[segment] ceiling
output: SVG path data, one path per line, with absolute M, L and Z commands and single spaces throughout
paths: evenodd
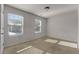
M 31 13 L 42 17 L 48 18 L 55 15 L 65 12 L 73 10 L 76 10 L 77 9 L 77 5 L 75 4 L 9 4 L 10 6 L 23 10 Z M 49 6 L 51 8 L 49 10 L 43 9 L 46 7 Z

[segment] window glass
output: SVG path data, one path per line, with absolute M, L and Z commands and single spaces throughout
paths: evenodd
M 8 31 L 9 35 L 19 35 L 23 33 L 23 21 L 24 17 L 22 16 L 10 13 L 8 15 Z
M 35 19 L 35 33 L 40 33 L 41 31 L 41 20 L 37 19 Z

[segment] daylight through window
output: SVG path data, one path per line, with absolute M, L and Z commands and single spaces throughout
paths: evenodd
M 8 31 L 9 35 L 18 35 L 23 34 L 23 21 L 24 17 L 22 16 L 10 13 L 8 15 Z
M 41 20 L 37 19 L 35 19 L 35 33 L 40 33 L 41 31 Z

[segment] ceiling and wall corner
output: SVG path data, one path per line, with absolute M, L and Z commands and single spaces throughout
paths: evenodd
M 76 10 L 78 5 L 76 4 L 10 4 L 8 5 L 22 10 L 23 10 L 27 12 L 29 12 L 36 15 L 46 18 L 49 18 L 55 15 L 69 11 Z M 50 9 L 48 10 L 45 9 L 45 7 L 50 7 Z

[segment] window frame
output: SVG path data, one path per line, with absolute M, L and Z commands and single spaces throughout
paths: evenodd
M 8 13 L 8 17 L 7 15 L 8 19 L 8 35 L 11 36 L 16 36 L 23 35 L 23 31 L 24 21 L 24 16 L 13 13 Z M 21 19 L 22 23 L 20 26 L 21 26 L 21 33 L 17 33 L 14 35 L 10 35 L 9 32 L 10 32 L 9 29 L 9 24 L 10 26 L 9 21 L 9 14 L 16 15 L 22 17 L 22 21 Z
M 35 19 L 35 26 L 36 28 L 36 22 L 39 21 L 40 25 L 37 25 L 38 26 L 40 27 L 40 30 L 38 31 L 35 30 L 35 33 L 41 33 L 42 29 L 42 21 L 39 19 Z

